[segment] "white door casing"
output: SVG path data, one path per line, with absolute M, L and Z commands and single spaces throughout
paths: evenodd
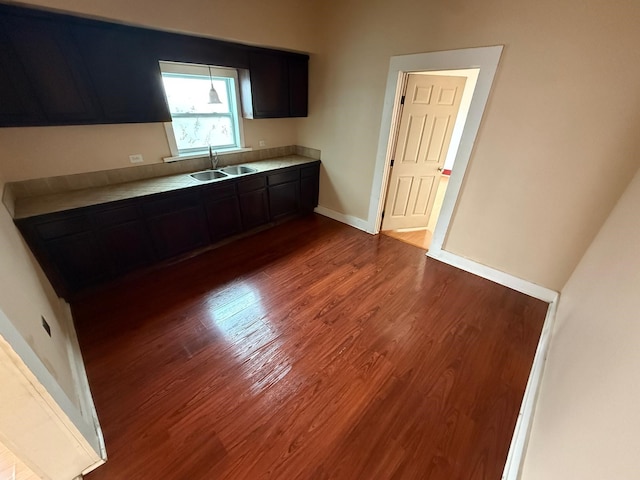
M 465 124 L 460 136 L 459 145 L 455 159 L 455 167 L 450 178 L 430 247 L 427 255 L 435 256 L 446 248 L 446 239 L 469 162 L 484 111 L 487 103 L 502 51 L 504 45 L 497 45 L 486 47 L 480 47 L 394 56 L 390 58 L 376 158 L 371 192 L 369 213 L 366 224 L 357 227 L 376 235 L 380 230 L 382 214 L 389 175 L 389 161 L 393 156 L 392 133 L 399 118 L 399 114 L 396 100 L 401 94 L 407 74 L 414 72 L 436 72 L 450 70 L 476 69 L 475 88 L 465 87 L 465 91 L 472 95 Z
M 442 169 L 447 153 L 465 85 L 466 78 L 458 76 L 441 76 L 409 74 L 404 96 L 404 104 L 401 112 L 393 156 L 393 160 L 382 225 L 383 230 L 426 227 L 433 206 Z

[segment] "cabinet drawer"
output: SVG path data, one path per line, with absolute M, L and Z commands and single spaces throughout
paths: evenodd
M 268 183 L 271 187 L 271 185 L 277 185 L 283 183 L 290 182 L 298 180 L 299 176 L 299 169 L 294 169 L 283 172 L 275 174 L 268 175 Z
M 79 233 L 90 229 L 90 223 L 88 218 L 83 215 L 78 215 L 42 223 L 35 226 L 36 231 L 39 237 L 44 240 L 51 240 L 65 236 Z
M 202 195 L 205 200 L 212 200 L 234 196 L 236 195 L 235 186 L 233 182 L 229 182 L 227 183 L 210 187 L 204 189 Z
M 319 165 L 315 165 L 309 166 L 301 168 L 301 178 L 305 178 L 317 176 L 319 172 Z
M 155 216 L 188 208 L 198 207 L 200 203 L 198 196 L 194 193 L 170 193 L 164 195 L 160 198 L 145 202 L 142 206 L 145 216 Z
M 97 211 L 92 215 L 97 226 L 102 227 L 108 227 L 136 220 L 139 218 L 138 210 L 135 205 L 125 205 L 123 206 Z
M 254 177 L 239 181 L 237 185 L 238 191 L 240 194 L 252 191 L 257 190 L 266 186 L 266 180 L 264 176 L 254 176 Z

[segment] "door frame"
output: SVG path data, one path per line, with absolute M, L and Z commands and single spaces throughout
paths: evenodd
M 382 221 L 382 216 L 390 173 L 390 162 L 395 142 L 395 135 L 400 114 L 400 100 L 408 74 L 415 72 L 467 69 L 478 68 L 479 73 L 455 160 L 455 167 L 451 175 L 428 255 L 436 254 L 443 249 L 480 124 L 490 92 L 502 51 L 503 45 L 492 46 L 395 56 L 391 57 L 387 80 L 373 182 L 371 192 L 367 231 L 374 234 L 379 233 Z

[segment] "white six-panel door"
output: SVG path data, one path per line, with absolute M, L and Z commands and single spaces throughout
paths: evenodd
M 403 109 L 401 115 L 385 206 L 382 230 L 426 227 L 432 210 L 442 169 L 448 150 L 465 83 L 467 77 L 456 77 L 415 74 L 409 74 L 407 84 Z

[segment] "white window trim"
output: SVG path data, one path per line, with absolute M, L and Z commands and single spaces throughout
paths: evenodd
M 159 61 L 160 68 L 163 73 L 173 73 L 201 75 L 209 76 L 209 66 L 213 76 L 233 78 L 236 98 L 236 112 L 238 123 L 238 133 L 240 148 L 234 148 L 220 149 L 216 150 L 219 155 L 240 152 L 250 151 L 253 149 L 245 147 L 243 118 L 240 109 L 240 95 L 238 75 L 237 70 L 232 68 L 175 62 Z M 209 156 L 207 151 L 198 152 L 180 153 L 178 149 L 173 128 L 172 122 L 165 122 L 164 125 L 171 156 L 163 158 L 164 162 L 170 162 L 198 158 Z

